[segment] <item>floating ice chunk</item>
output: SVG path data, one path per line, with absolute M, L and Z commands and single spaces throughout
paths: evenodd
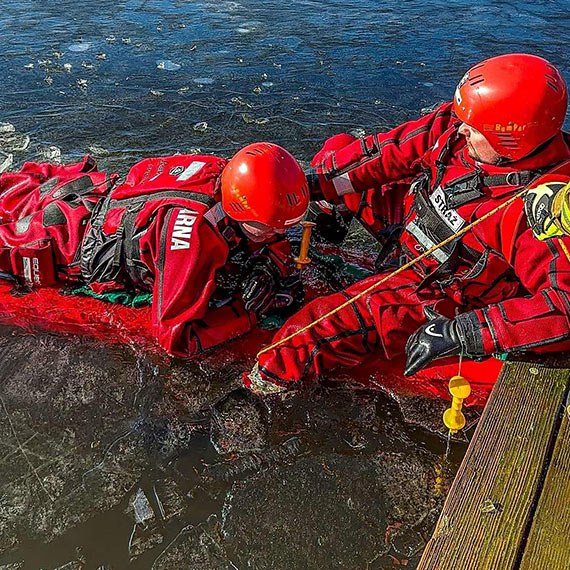
M 431 82 L 423 82 L 423 85 L 427 87 L 432 87 L 435 85 Z
M 0 122 L 0 134 L 8 133 L 12 133 L 15 132 L 15 127 L 13 124 L 9 123 L 2 122 L 1 124 Z
M 60 59 L 62 58 L 64 54 L 63 52 L 55 51 L 54 51 L 53 55 L 56 59 Z
M 239 97 L 233 97 L 231 100 L 232 103 L 239 105 L 244 106 L 248 108 L 253 108 L 253 106 L 245 101 Z
M 126 45 L 130 45 L 132 42 L 131 38 L 127 37 L 122 37 L 124 38 L 121 38 L 122 43 Z
M 83 43 L 82 41 L 82 43 L 78 43 L 72 44 L 68 47 L 68 50 L 74 52 L 84 52 L 89 50 L 91 46 L 91 43 L 87 42 Z
M 0 173 L 2 173 L 9 169 L 12 166 L 13 162 L 13 155 L 10 153 L 4 153 L 0 151 Z
M 131 505 L 133 510 L 134 518 L 136 523 L 145 525 L 145 522 L 153 518 L 154 518 L 154 512 L 144 492 L 139 488 L 131 501 Z
M 257 95 L 261 93 L 262 91 L 261 87 L 257 86 L 253 89 L 253 93 L 255 93 Z
M 82 67 L 88 70 L 92 70 L 94 67 L 95 66 L 91 63 L 86 61 L 82 61 L 81 64 Z
M 85 79 L 78 79 L 77 82 L 78 87 L 83 90 L 86 90 L 88 85 L 88 81 Z
M 180 94 L 183 94 L 188 92 L 190 88 L 186 86 L 182 87 L 176 91 Z
M 265 81 L 264 83 L 263 81 L 261 85 L 264 87 L 271 87 L 275 84 L 273 82 L 269 81 Z
M 71 72 L 72 68 L 72 64 L 68 63 L 65 63 L 63 66 L 64 70 L 67 72 Z
M 244 27 L 240 27 L 236 29 L 236 32 L 242 34 L 248 34 L 255 30 L 252 30 L 254 29 Z
M 44 82 L 48 85 L 51 86 L 53 83 L 53 78 L 51 76 L 47 76 L 44 78 Z
M 214 83 L 214 79 L 209 77 L 200 77 L 192 79 L 194 80 L 192 81 L 197 84 L 206 85 L 210 85 Z
M 250 115 L 246 113 L 242 113 L 242 117 L 243 121 L 247 124 L 254 124 L 261 125 L 266 124 L 270 121 L 269 120 L 268 118 L 259 118 L 259 119 L 251 117 Z
M 95 145 L 91 145 L 87 147 L 89 152 L 90 153 L 97 156 L 106 156 L 110 153 L 109 152 L 108 150 L 100 146 Z
M 282 66 L 282 64 L 274 62 L 273 64 L 273 68 L 274 67 L 278 69 L 280 69 Z
M 364 129 L 359 127 L 360 128 L 356 128 L 349 131 L 351 135 L 352 135 L 358 138 L 361 138 L 365 136 L 366 132 Z
M 34 69 L 34 65 L 35 64 L 32 63 L 24 65 L 24 68 L 28 70 Z
M 161 97 L 165 94 L 163 92 L 158 90 L 152 89 L 150 89 L 150 93 L 154 96 L 157 97 Z
M 106 54 L 104 53 L 97 53 L 96 55 L 96 59 L 99 60 L 106 60 Z
M 178 71 L 181 67 L 181 65 L 173 62 L 170 60 L 158 60 L 157 63 L 157 68 L 162 70 L 171 71 Z
M 3 150 L 10 152 L 21 152 L 26 151 L 30 144 L 30 137 L 27 135 L 23 135 L 18 133 L 12 132 L 8 132 L 0 134 L 0 145 Z
M 62 162 L 62 157 L 61 150 L 56 146 L 52 145 L 39 150 L 40 157 L 48 162 L 59 164 Z
M 194 125 L 193 127 L 194 131 L 202 133 L 206 132 L 208 128 L 208 123 L 204 121 L 203 122 L 199 122 Z
M 105 38 L 105 39 L 107 43 L 111 44 L 115 43 L 116 39 L 117 38 L 113 35 L 110 35 Z

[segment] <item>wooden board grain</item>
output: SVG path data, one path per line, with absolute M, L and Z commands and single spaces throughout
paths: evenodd
M 558 435 L 552 457 L 525 548 L 520 570 L 570 570 L 570 411 L 566 405 L 560 431 Z
M 532 363 L 506 362 L 494 388 L 449 494 L 432 538 L 428 543 L 417 570 L 513 570 L 519 562 L 541 489 L 547 462 L 559 424 L 559 412 L 566 390 L 569 371 Z

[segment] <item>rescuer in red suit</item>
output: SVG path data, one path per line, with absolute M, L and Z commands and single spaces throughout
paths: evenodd
M 343 207 L 360 218 L 381 243 L 386 243 L 384 232 L 398 222 L 403 226 L 399 240 L 400 262 L 410 260 L 492 210 L 550 168 L 570 159 L 570 148 L 562 129 L 567 107 L 567 86 L 557 69 L 543 58 L 524 54 L 509 54 L 488 59 L 472 67 L 459 82 L 452 102 L 443 104 L 430 114 L 380 134 L 360 138 L 338 135 L 329 139 L 313 161 L 314 170 L 309 176 L 312 198 Z M 258 365 L 244 378 L 247 385 L 259 391 L 292 388 L 340 366 L 356 366 L 369 356 L 386 360 L 407 354 L 406 375 L 411 375 L 438 357 L 461 354 L 474 358 L 516 350 L 551 351 L 570 349 L 570 237 L 538 242 L 528 225 L 520 199 L 467 232 L 322 322 L 259 357 Z M 272 341 L 279 341 L 345 302 L 387 275 L 390 269 L 381 267 L 379 273 L 336 294 L 313 301 L 287 321 Z
M 298 223 L 306 212 L 309 196 L 306 177 L 296 160 L 284 149 L 271 143 L 257 143 L 243 148 L 230 161 L 207 155 L 180 155 L 144 159 L 133 167 L 120 185 L 117 176 L 98 172 L 94 161 L 87 156 L 81 163 L 64 166 L 26 163 L 19 172 L 0 175 L 0 277 L 36 286 L 49 286 L 72 282 L 89 284 L 95 292 L 102 293 L 120 289 L 152 292 L 152 323 L 155 336 L 168 353 L 186 356 L 211 348 L 250 330 L 258 317 L 270 310 L 284 310 L 302 300 L 303 289 L 297 275 L 293 275 L 289 245 L 282 235 L 286 229 Z

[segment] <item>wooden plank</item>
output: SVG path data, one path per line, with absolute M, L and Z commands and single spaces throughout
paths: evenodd
M 446 501 L 435 531 L 424 552 L 417 570 L 511 570 L 520 559 L 520 553 L 536 503 L 541 478 L 553 435 L 558 425 L 557 421 L 569 374 L 568 370 L 551 368 L 538 364 L 506 362 L 493 390 L 470 445 Z
M 561 427 L 553 454 L 525 549 L 520 570 L 568 570 L 570 566 L 570 411 L 568 407 L 564 414 Z

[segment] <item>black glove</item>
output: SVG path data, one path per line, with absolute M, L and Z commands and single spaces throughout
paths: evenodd
M 460 354 L 463 348 L 462 341 L 462 336 L 458 322 L 443 316 L 439 316 L 423 325 L 415 332 L 410 336 L 406 344 L 405 351 L 407 356 L 404 376 L 411 376 L 427 365 L 433 360 L 441 357 Z
M 337 206 L 332 205 L 328 205 L 326 212 L 318 202 L 311 202 L 307 211 L 306 220 L 316 223 L 314 230 L 316 235 L 328 242 L 337 245 L 341 243 L 347 235 L 352 217 L 350 213 L 341 214 Z
M 259 315 L 265 313 L 272 305 L 274 301 L 274 295 L 278 279 L 276 273 L 277 269 L 271 261 L 263 259 L 257 262 L 248 273 L 242 283 L 242 297 L 246 310 L 254 312 Z
M 318 173 L 316 168 L 312 167 L 304 171 L 308 183 L 309 193 L 310 195 L 315 196 L 321 195 L 319 179 Z
M 305 294 L 303 284 L 298 274 L 294 274 L 281 280 L 276 287 L 273 303 L 270 308 L 272 313 L 276 313 L 280 316 L 288 316 L 301 307 L 304 301 Z

